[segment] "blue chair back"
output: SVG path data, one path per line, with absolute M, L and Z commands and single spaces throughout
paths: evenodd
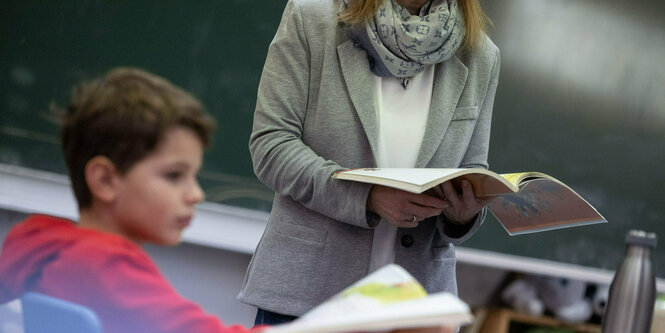
M 22 304 L 25 333 L 59 333 L 63 332 L 80 333 L 102 333 L 102 328 L 100 320 L 94 312 L 87 307 L 67 301 L 42 294 L 33 292 L 27 292 L 21 298 Z

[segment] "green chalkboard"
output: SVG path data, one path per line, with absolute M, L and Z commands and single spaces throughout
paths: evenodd
M 70 87 L 81 80 L 93 78 L 116 66 L 136 66 L 163 76 L 199 97 L 218 121 L 219 128 L 214 139 L 214 146 L 207 154 L 201 178 L 208 200 L 263 210 L 270 210 L 273 193 L 254 178 L 247 146 L 259 79 L 268 46 L 277 28 L 286 1 L 153 1 L 0 1 L 0 163 L 16 164 L 65 174 L 66 169 L 60 154 L 57 119 L 47 107 L 52 101 L 62 105 L 67 101 Z
M 552 0 L 536 2 L 528 0 L 484 1 L 487 13 L 494 20 L 493 39 L 502 53 L 501 75 L 495 103 L 489 160 L 491 169 L 498 172 L 541 171 L 559 178 L 583 196 L 602 213 L 609 223 L 519 236 L 507 236 L 493 217 L 488 218 L 483 227 L 465 246 L 613 270 L 617 268 L 625 252 L 624 238 L 629 229 L 639 229 L 657 233 L 661 242 L 653 256 L 657 276 L 665 278 L 665 99 L 663 87 L 665 77 L 662 62 L 665 57 L 665 2 L 657 0 L 618 1 L 584 0 L 580 1 Z
M 510 237 L 491 216 L 476 235 L 463 245 L 468 247 L 615 270 L 624 254 L 623 237 L 632 228 L 656 232 L 665 243 L 665 93 L 665 72 L 661 63 L 665 56 L 664 2 L 657 0 L 611 1 L 612 7 L 602 0 L 565 1 L 500 0 L 483 2 L 495 25 L 491 36 L 502 52 L 501 76 L 495 104 L 489 167 L 496 172 L 542 171 L 561 179 L 585 197 L 606 217 L 610 223 Z M 115 66 L 138 66 L 163 76 L 199 96 L 220 122 L 214 146 L 207 154 L 201 178 L 208 200 L 265 211 L 269 211 L 273 193 L 254 178 L 247 146 L 260 74 L 269 43 L 278 25 L 285 1 L 198 0 L 194 1 L 0 1 L 0 162 L 65 173 L 58 143 L 56 118 L 48 111 L 49 102 L 65 103 L 72 84 L 101 74 Z M 665 279 L 665 244 L 654 253 L 657 275 Z

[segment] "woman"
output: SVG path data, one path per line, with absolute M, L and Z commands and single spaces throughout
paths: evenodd
M 456 293 L 454 244 L 460 243 L 476 231 L 484 219 L 486 201 L 475 198 L 469 184 L 458 190 L 447 183 L 426 194 L 417 195 L 385 187 L 331 179 L 333 173 L 344 169 L 367 167 L 487 167 L 491 115 L 499 70 L 499 50 L 485 35 L 485 17 L 476 0 L 291 0 L 286 7 L 278 31 L 270 46 L 259 88 L 250 148 L 257 177 L 276 192 L 270 220 L 250 265 L 238 299 L 258 307 L 257 323 L 277 323 L 293 319 L 375 269 L 392 262 L 402 265 L 431 292 L 446 291 Z

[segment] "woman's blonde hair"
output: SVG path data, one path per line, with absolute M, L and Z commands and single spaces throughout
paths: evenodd
M 491 26 L 492 22 L 485 14 L 478 0 L 458 0 L 458 3 L 463 13 L 466 27 L 466 32 L 464 40 L 461 47 L 469 50 L 479 46 L 484 42 L 487 27 Z M 346 10 L 339 16 L 339 21 L 344 23 L 351 24 L 366 23 L 372 19 L 378 10 L 383 1 L 389 0 L 350 0 Z

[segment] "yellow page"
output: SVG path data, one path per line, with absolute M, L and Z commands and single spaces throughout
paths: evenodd
M 520 181 L 523 177 L 523 176 L 527 174 L 527 172 L 523 172 L 521 173 L 515 173 L 501 174 L 501 176 L 502 176 L 512 184 L 517 187 L 518 187 Z
M 537 172 L 520 172 L 518 173 L 511 173 L 501 174 L 505 179 L 515 186 L 519 187 L 520 182 L 527 178 L 535 177 L 540 178 L 544 178 L 560 182 L 552 177 L 543 173 Z

